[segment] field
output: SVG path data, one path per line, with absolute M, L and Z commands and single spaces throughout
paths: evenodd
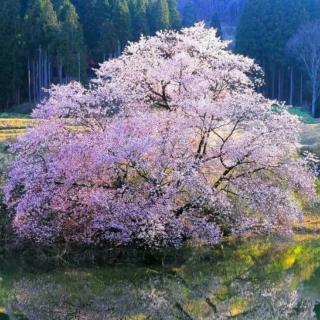
M 15 139 L 20 135 L 25 132 L 26 128 L 34 123 L 34 120 L 30 119 L 23 115 L 16 115 L 0 114 L 0 143 L 5 143 L 3 142 L 11 141 Z

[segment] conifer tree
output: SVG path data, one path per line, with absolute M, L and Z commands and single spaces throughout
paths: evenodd
M 56 35 L 58 28 L 58 22 L 56 13 L 50 0 L 30 0 L 26 14 L 24 27 L 27 44 L 29 49 L 31 53 L 35 54 L 39 47 L 47 48 L 53 43 L 53 39 Z
M 55 0 L 54 3 L 58 18 L 59 24 L 58 32 L 56 42 L 57 57 L 60 82 L 62 82 L 63 73 L 66 80 L 73 79 L 81 80 L 81 75 L 85 70 L 85 48 L 82 30 L 82 28 L 79 22 L 79 18 L 74 6 L 73 6 L 69 0 Z
M 315 0 L 248 0 L 243 12 L 238 29 L 236 39 L 236 50 L 245 55 L 255 58 L 264 69 L 266 74 L 267 86 L 269 96 L 283 100 L 288 100 L 291 104 L 293 103 L 294 71 L 291 61 L 286 52 L 286 45 L 288 41 L 303 24 L 313 18 L 314 12 L 319 5 Z
M 131 29 L 131 18 L 127 0 L 116 0 L 115 3 L 113 10 L 112 16 L 112 20 L 116 31 L 116 36 L 120 47 L 116 50 L 121 50 L 128 40 L 131 39 L 132 30 Z
M 147 13 L 148 7 L 150 2 L 147 0 L 132 0 L 129 2 L 130 8 L 132 28 L 132 39 L 134 40 L 138 40 L 141 34 L 146 35 L 150 33 L 150 30 L 148 22 Z
M 1 70 L 0 79 L 0 106 L 10 106 L 16 103 L 28 101 L 35 103 L 44 98 L 45 92 L 41 88 L 48 88 L 51 83 L 67 82 L 73 79 L 86 80 L 94 74 L 84 72 L 98 67 L 98 63 L 111 57 L 118 56 L 128 41 L 138 39 L 141 34 L 147 35 L 154 34 L 157 30 L 172 29 L 178 29 L 182 26 L 177 6 L 177 0 L 10 0 L 3 0 L 0 9 L 0 66 Z M 87 63 L 90 67 L 85 69 Z
M 21 30 L 20 7 L 20 2 L 17 0 L 3 0 L 0 7 L 0 83 L 0 109 L 7 109 L 12 104 L 19 103 L 20 97 L 20 89 L 23 71 L 22 58 L 22 45 Z
M 222 36 L 222 32 L 221 23 L 219 18 L 217 14 L 213 14 L 210 24 L 210 27 L 215 28 L 217 32 L 217 36 L 221 38 Z
M 170 28 L 177 30 L 180 29 L 181 25 L 181 18 L 177 8 L 177 0 L 168 0 L 169 13 L 170 17 Z
M 85 42 L 88 50 L 88 55 L 90 56 L 90 60 L 101 60 L 101 51 L 103 51 L 101 48 L 101 34 L 104 24 L 106 20 L 106 16 L 110 15 L 108 3 L 110 1 L 100 0 L 72 0 L 72 3 L 75 7 L 80 19 L 80 24 L 82 25 Z
M 197 9 L 195 4 L 193 0 L 188 0 L 183 10 L 183 26 L 192 26 L 197 20 Z
M 150 8 L 149 17 L 150 30 L 153 35 L 156 31 L 161 30 L 169 29 L 170 25 L 170 17 L 168 1 L 166 0 L 156 0 L 151 4 Z

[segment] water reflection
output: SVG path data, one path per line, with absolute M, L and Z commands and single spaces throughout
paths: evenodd
M 163 259 L 161 268 L 157 264 L 137 265 L 119 264 L 115 266 L 91 269 L 72 269 L 56 270 L 44 273 L 30 274 L 25 270 L 17 272 L 0 271 L 2 279 L 0 286 L 0 319 L 58 320 L 62 319 L 105 320 L 188 319 L 320 319 L 320 238 L 299 237 L 293 242 L 258 240 L 252 240 L 218 249 L 183 250 L 178 253 L 171 253 Z

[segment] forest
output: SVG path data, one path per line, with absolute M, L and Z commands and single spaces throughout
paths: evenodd
M 143 0 L 104 1 L 68 0 L 3 0 L 0 10 L 0 66 L 1 70 L 0 81 L 0 103 L 2 110 L 9 110 L 13 105 L 25 102 L 36 103 L 42 99 L 44 93 L 42 88 L 48 88 L 51 83 L 66 83 L 71 80 L 79 80 L 86 83 L 92 74 L 92 68 L 97 68 L 99 63 L 112 57 L 119 56 L 128 41 L 137 40 L 141 34 L 154 34 L 156 30 L 165 29 L 178 29 L 182 25 L 175 0 L 161 0 L 157 1 Z
M 269 97 L 293 105 L 304 106 L 307 110 L 309 105 L 313 104 L 313 116 L 318 114 L 317 100 L 318 96 L 317 89 L 310 78 L 310 72 L 294 53 L 294 48 L 289 48 L 289 42 L 301 26 L 318 19 L 320 15 L 320 6 L 317 0 L 280 0 L 254 1 L 234 0 L 230 1 L 220 0 L 203 1 L 199 0 L 120 0 L 107 1 L 101 0 L 92 1 L 74 0 L 4 0 L 0 10 L 0 67 L 2 71 L 0 77 L 0 107 L 2 111 L 16 110 L 16 106 L 23 105 L 19 109 L 28 111 L 45 96 L 45 90 L 53 83 L 66 83 L 72 80 L 79 80 L 86 84 L 94 74 L 93 69 L 98 68 L 100 63 L 108 59 L 119 56 L 128 42 L 138 40 L 141 34 L 152 35 L 158 30 L 167 29 L 178 29 L 184 26 L 190 26 L 202 19 L 209 26 L 217 28 L 223 38 L 231 39 L 235 51 L 254 58 L 264 71 L 266 84 L 261 90 Z

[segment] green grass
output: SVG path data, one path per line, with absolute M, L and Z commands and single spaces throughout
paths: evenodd
M 14 113 L 10 113 L 2 112 L 4 113 L 0 113 L 0 119 L 17 118 L 22 118 L 26 119 L 30 118 L 30 115 L 28 114 Z
M 315 124 L 320 123 L 307 112 L 298 107 L 293 107 L 288 109 L 289 113 L 295 115 L 299 116 L 305 124 Z

